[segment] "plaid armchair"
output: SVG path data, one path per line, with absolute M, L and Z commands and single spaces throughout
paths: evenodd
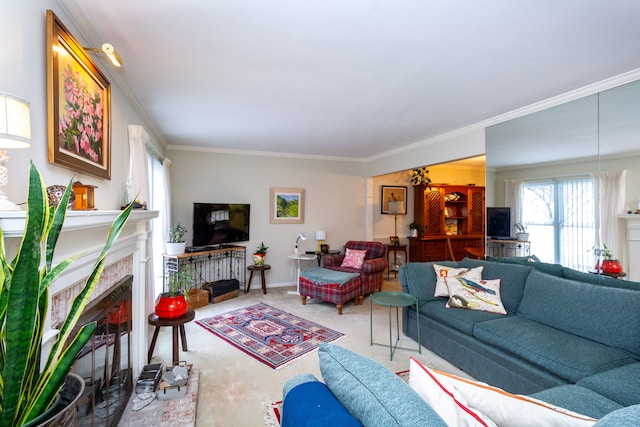
M 341 267 L 345 254 L 338 254 L 326 255 L 322 257 L 322 267 L 334 270 L 349 272 L 358 272 L 360 276 L 362 288 L 362 297 L 380 290 L 382 285 L 384 275 L 383 274 L 388 265 L 387 258 L 387 249 L 385 245 L 379 242 L 365 241 L 347 241 L 344 246 L 346 254 L 346 249 L 367 250 L 364 262 L 360 270 L 348 267 Z

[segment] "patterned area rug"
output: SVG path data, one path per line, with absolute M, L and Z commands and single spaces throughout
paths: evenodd
M 343 336 L 344 334 L 261 303 L 196 321 L 199 325 L 251 356 L 273 368 L 278 369 L 295 360 L 317 349 L 321 342 L 332 342 Z

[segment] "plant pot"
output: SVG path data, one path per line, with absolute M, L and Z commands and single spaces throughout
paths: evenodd
M 415 237 L 413 238 L 417 237 L 418 233 L 418 230 L 416 229 L 411 229 L 410 232 L 410 237 Z
M 266 254 L 253 254 L 254 262 L 254 264 L 260 266 L 264 265 L 264 260 L 266 256 Z
M 169 255 L 180 255 L 185 253 L 186 246 L 186 242 L 179 242 L 175 243 L 167 242 L 165 243 L 166 247 L 166 254 Z
M 188 310 L 188 306 L 184 295 L 170 296 L 166 294 L 161 294 L 158 299 L 155 309 L 155 313 L 158 317 L 168 319 L 176 318 L 186 314 Z
M 516 239 L 519 241 L 529 241 L 529 233 L 516 233 Z
M 622 272 L 622 267 L 618 261 L 616 260 L 603 260 L 601 264 L 601 271 L 606 274 L 618 274 Z
M 84 381 L 81 377 L 73 373 L 68 373 L 65 383 L 52 407 L 36 418 L 24 424 L 25 427 L 43 426 L 52 427 L 64 427 L 77 425 L 77 418 L 76 403 L 81 396 L 84 390 Z

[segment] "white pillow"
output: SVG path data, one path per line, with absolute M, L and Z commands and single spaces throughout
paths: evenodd
M 482 276 L 483 266 L 472 268 L 458 268 L 450 267 L 434 264 L 433 266 L 437 279 L 435 287 L 434 297 L 449 297 L 449 294 L 445 279 L 453 277 L 463 277 L 468 278 L 471 280 L 481 280 Z
M 431 370 L 425 367 L 438 381 L 446 381 L 455 388 L 459 396 L 463 397 L 469 406 L 480 411 L 492 419 L 498 426 L 523 427 L 555 426 L 562 427 L 584 427 L 593 426 L 598 420 L 526 396 L 511 394 L 499 388 L 490 386 L 484 383 L 470 380 L 436 370 Z M 421 364 L 417 360 L 415 364 Z
M 486 280 L 473 280 L 463 277 L 458 278 L 447 278 L 446 281 L 449 291 L 449 299 L 446 304 L 447 309 L 453 307 L 503 314 L 508 314 L 501 301 L 500 290 L 500 279 Z
M 438 414 L 449 426 L 467 427 L 474 426 L 489 426 L 493 427 L 497 425 L 486 416 L 480 412 L 468 406 L 465 400 L 447 380 L 436 378 L 433 372 L 412 357 L 410 357 L 410 366 L 409 383 L 410 387 L 424 399 Z

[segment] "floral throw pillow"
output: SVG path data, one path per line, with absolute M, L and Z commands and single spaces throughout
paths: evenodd
M 434 264 L 433 267 L 435 271 L 437 280 L 436 282 L 434 296 L 437 297 L 449 297 L 449 291 L 445 279 L 463 277 L 473 280 L 481 280 L 482 276 L 483 266 L 472 268 L 457 268 Z
M 500 279 L 486 280 L 473 280 L 463 277 L 447 278 L 446 282 L 449 289 L 449 299 L 445 306 L 448 308 L 459 308 L 490 312 L 500 314 L 507 314 L 500 297 Z
M 361 269 L 367 250 L 362 250 L 348 249 L 347 247 L 345 254 L 341 267 L 348 267 L 357 269 Z

